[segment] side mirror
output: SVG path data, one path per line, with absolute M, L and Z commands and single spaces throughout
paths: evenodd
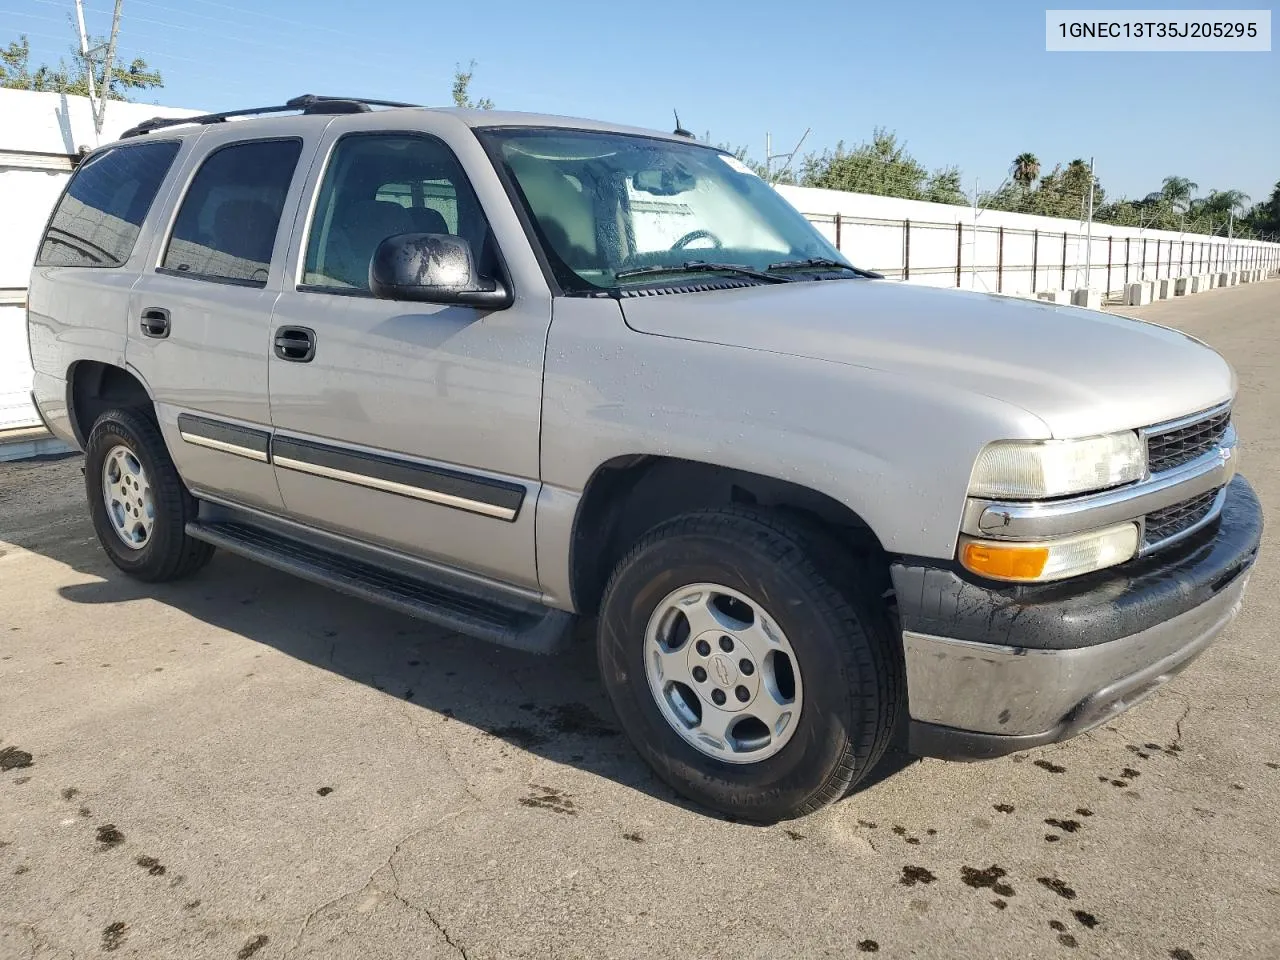
M 450 235 L 405 232 L 383 240 L 374 252 L 369 269 L 369 287 L 374 296 L 380 299 L 466 305 L 492 310 L 508 308 L 513 300 L 511 292 L 498 280 L 478 276 L 471 247 L 467 240 Z

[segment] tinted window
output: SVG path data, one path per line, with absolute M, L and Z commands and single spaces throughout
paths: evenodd
M 197 172 L 181 205 L 161 269 L 201 278 L 263 287 L 266 282 L 274 244 L 286 196 L 302 148 L 299 140 L 251 141 L 220 148 L 208 157 Z
M 175 140 L 115 147 L 87 159 L 75 172 L 53 215 L 39 251 L 37 265 L 119 267 L 129 258 L 143 222 L 180 146 Z
M 393 134 L 347 135 L 336 144 L 322 184 L 308 242 L 303 281 L 306 286 L 367 292 L 369 263 L 380 241 L 401 233 L 432 233 L 457 235 L 470 241 L 480 275 L 494 275 L 497 258 L 489 228 L 462 167 L 448 147 L 432 137 Z

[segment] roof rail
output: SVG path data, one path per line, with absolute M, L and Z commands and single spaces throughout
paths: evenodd
M 353 97 L 338 97 L 307 94 L 290 99 L 284 105 L 251 108 L 186 117 L 154 118 L 142 122 L 124 132 L 121 140 L 146 134 L 159 129 L 188 124 L 207 124 L 220 123 L 232 118 L 297 111 L 306 114 L 337 114 L 367 112 L 374 106 L 397 108 L 422 106 L 417 104 Z

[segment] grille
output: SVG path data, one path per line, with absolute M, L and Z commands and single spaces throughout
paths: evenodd
M 1146 515 L 1144 545 L 1149 546 L 1159 543 L 1187 530 L 1205 518 L 1212 509 L 1219 490 L 1211 491 L 1158 511 Z
M 1148 458 L 1150 473 L 1156 473 L 1171 470 L 1191 461 L 1213 449 L 1222 440 L 1232 416 L 1229 409 L 1216 414 L 1182 427 L 1165 432 L 1149 435 L 1148 440 Z

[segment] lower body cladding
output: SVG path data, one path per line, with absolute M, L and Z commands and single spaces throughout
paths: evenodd
M 981 585 L 955 568 L 903 561 L 892 568 L 903 632 L 909 710 L 908 747 L 913 754 L 957 760 L 975 760 L 999 756 L 1076 736 L 1129 708 L 1183 669 L 1217 637 L 1238 613 L 1262 534 L 1261 507 L 1247 480 L 1238 476 L 1230 483 L 1219 520 L 1186 542 L 1117 568 L 1067 581 L 1031 587 Z

